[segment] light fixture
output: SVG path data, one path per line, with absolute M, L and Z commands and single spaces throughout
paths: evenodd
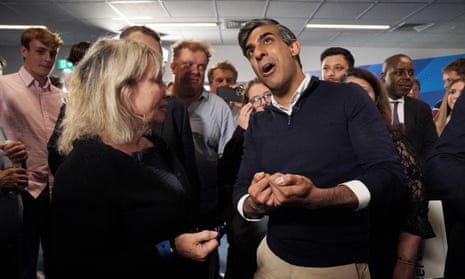
M 13 30 L 23 30 L 31 28 L 38 28 L 47 29 L 47 27 L 43 25 L 0 25 L 0 29 Z
M 370 30 L 386 30 L 390 28 L 390 25 L 364 25 L 344 24 L 307 24 L 306 27 L 309 28 L 330 29 L 351 29 Z

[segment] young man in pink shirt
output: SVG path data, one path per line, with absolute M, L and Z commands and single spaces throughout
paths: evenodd
M 46 267 L 48 228 L 48 223 L 50 192 L 53 181 L 48 164 L 47 143 L 53 131 L 58 114 L 63 101 L 64 93 L 59 89 L 51 84 L 49 76 L 56 62 L 58 51 L 63 42 L 58 35 L 42 28 L 29 28 L 22 33 L 20 50 L 23 57 L 24 64 L 18 72 L 0 77 L 0 123 L 9 139 L 23 142 L 29 155 L 26 162 L 28 179 L 28 185 L 22 193 L 22 198 L 24 206 L 23 225 L 19 241 L 20 268 L 21 272 L 20 278 L 36 278 L 36 270 L 39 246 L 41 243 L 44 253 L 44 259 Z

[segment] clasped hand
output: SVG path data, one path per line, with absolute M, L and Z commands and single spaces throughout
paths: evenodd
M 0 149 L 3 151 L 4 155 L 8 157 L 13 163 L 20 163 L 20 162 L 25 160 L 28 158 L 28 154 L 23 143 L 18 141 L 13 141 L 7 140 L 4 144 L 0 144 Z
M 8 191 L 20 189 L 22 187 L 26 187 L 28 183 L 28 178 L 25 169 L 21 168 L 8 168 L 10 169 L 0 170 L 0 189 Z M 6 143 L 0 144 L 0 148 L 7 157 L 14 163 L 19 163 L 24 160 L 28 159 L 28 154 L 23 143 L 16 141 L 7 141 Z
M 314 207 L 312 201 L 313 193 L 318 190 L 310 179 L 301 175 L 276 173 L 271 175 L 263 172 L 255 174 L 251 184 L 249 187 L 248 192 L 251 198 L 252 206 L 262 213 L 264 213 L 273 207 L 279 207 L 285 205 L 298 206 L 302 206 L 310 208 Z

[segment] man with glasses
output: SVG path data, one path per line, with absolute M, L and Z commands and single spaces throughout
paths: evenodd
M 408 56 L 404 54 L 396 54 L 386 59 L 383 64 L 382 68 L 381 79 L 385 86 L 389 96 L 393 118 L 393 124 L 403 124 L 405 127 L 405 135 L 419 159 L 420 163 L 424 162 L 438 137 L 432 117 L 431 108 L 425 102 L 407 96 L 413 84 L 414 74 L 414 67 L 412 59 Z
M 205 74 L 211 55 L 211 49 L 209 45 L 201 41 L 189 40 L 182 40 L 175 43 L 172 47 L 172 59 L 170 67 L 174 76 L 173 95 L 182 100 L 187 107 L 191 126 L 200 183 L 200 205 L 201 223 L 206 228 L 210 228 L 222 222 L 219 212 L 224 205 L 220 204 L 219 197 L 218 174 L 217 165 L 226 144 L 234 132 L 235 124 L 231 111 L 229 107 L 222 98 L 205 90 L 203 86 L 205 78 Z M 210 257 L 209 261 L 218 261 L 217 253 Z M 216 274 L 218 264 L 212 264 L 216 266 L 213 270 Z M 208 269 L 208 262 L 204 267 Z

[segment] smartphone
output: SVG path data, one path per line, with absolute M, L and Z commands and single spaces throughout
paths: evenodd
M 233 101 L 234 102 L 242 102 L 243 96 L 243 88 L 239 87 L 235 88 L 232 88 L 228 86 L 224 86 L 222 87 L 218 87 L 217 90 L 217 95 L 224 99 L 227 102 Z

